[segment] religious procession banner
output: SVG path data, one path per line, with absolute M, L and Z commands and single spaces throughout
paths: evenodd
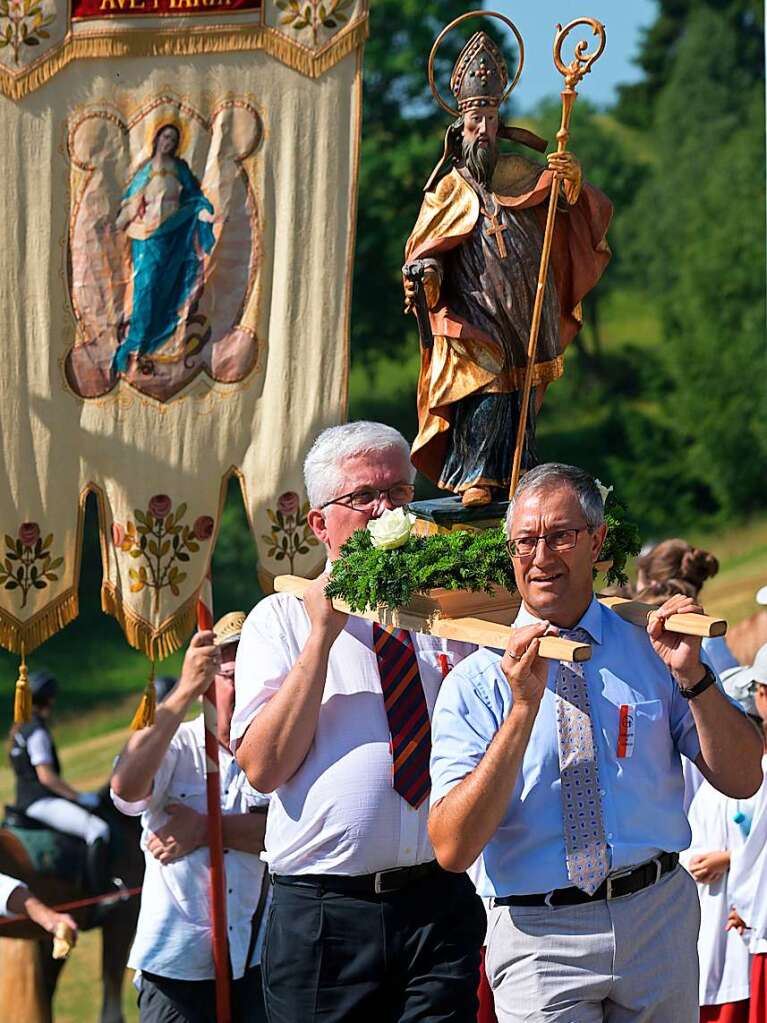
M 10 650 L 28 652 L 76 616 L 84 501 L 90 491 L 98 498 L 104 575 L 102 605 L 120 621 L 130 642 L 155 658 L 179 646 L 193 626 L 196 596 L 214 549 L 227 482 L 234 473 L 241 483 L 265 585 L 279 572 L 315 573 L 323 557 L 307 526 L 300 464 L 316 431 L 345 418 L 349 311 L 361 97 L 361 53 L 367 29 L 367 0 L 0 0 L 0 159 L 5 201 L 0 230 L 0 315 L 4 355 L 0 381 L 2 485 L 0 495 L 0 643 Z

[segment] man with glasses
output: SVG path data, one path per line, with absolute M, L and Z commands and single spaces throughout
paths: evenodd
M 236 664 L 236 704 L 231 734 L 237 743 L 237 758 L 252 784 L 272 794 L 265 844 L 274 893 L 263 963 L 269 1023 L 329 1023 L 418 1021 L 422 1023 L 475 1023 L 479 952 L 486 925 L 485 912 L 466 874 L 446 873 L 435 861 L 427 830 L 431 714 L 444 673 L 475 648 L 405 631 L 384 629 L 368 621 L 336 612 L 325 596 L 326 574 L 309 587 L 302 602 L 285 593 L 267 597 L 251 612 L 245 624 Z M 311 507 L 307 521 L 333 560 L 356 529 L 364 529 L 370 520 L 413 499 L 413 475 L 407 443 L 400 433 L 382 424 L 359 422 L 328 429 L 316 439 L 303 468 Z
M 459 872 L 481 857 L 479 894 L 492 898 L 486 964 L 500 1023 L 597 1023 L 698 1023 L 698 970 L 696 950 L 699 910 L 695 884 L 677 862 L 692 837 L 684 811 L 681 754 L 691 758 L 715 788 L 734 798 L 749 798 L 761 784 L 759 736 L 746 717 L 723 695 L 712 672 L 700 660 L 700 639 L 669 632 L 664 624 L 671 614 L 702 612 L 693 599 L 675 595 L 660 607 L 645 631 L 625 622 L 595 599 L 592 588 L 593 569 L 606 535 L 601 497 L 592 477 L 578 468 L 547 463 L 523 476 L 508 510 L 506 528 L 522 605 L 505 653 L 481 650 L 459 664 L 443 685 L 433 719 L 432 787 L 429 829 L 439 863 Z M 579 665 L 539 658 L 539 639 L 548 632 L 591 643 L 592 658 Z

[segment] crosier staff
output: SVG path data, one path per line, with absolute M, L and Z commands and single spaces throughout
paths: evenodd
M 210 859 L 210 893 L 213 955 L 215 972 L 216 1014 L 217 1023 L 232 1023 L 229 953 L 227 931 L 226 885 L 223 849 L 223 830 L 221 808 L 218 746 L 216 689 L 215 680 L 205 693 L 203 699 L 205 735 L 208 842 Z M 197 623 L 199 631 L 212 631 L 214 625 L 212 595 L 211 571 L 209 566 L 198 597 L 197 606 Z
M 606 42 L 606 34 L 603 24 L 593 18 L 579 18 L 569 23 L 564 29 L 558 24 L 553 50 L 554 63 L 565 79 L 565 87 L 562 91 L 562 112 L 561 125 L 556 137 L 558 142 L 557 153 L 564 153 L 567 147 L 571 114 L 577 94 L 576 87 L 602 53 Z M 519 481 L 538 338 L 556 214 L 560 181 L 559 175 L 555 172 L 551 187 L 534 305 L 529 337 L 526 367 L 509 493 L 511 500 Z M 574 60 L 568 65 L 564 64 L 561 53 L 563 43 L 570 32 L 580 25 L 591 26 L 594 35 L 599 37 L 599 45 L 591 54 L 587 53 L 588 41 L 582 40 L 576 44 Z

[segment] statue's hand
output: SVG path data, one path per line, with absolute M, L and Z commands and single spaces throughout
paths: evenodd
M 432 267 L 427 267 L 423 275 L 423 284 L 427 299 L 427 304 L 431 309 L 436 301 L 441 284 L 440 275 L 437 269 Z M 416 296 L 416 286 L 413 281 L 403 276 L 403 285 L 405 297 L 404 308 L 404 314 L 412 312 Z
M 571 152 L 566 151 L 562 153 L 555 152 L 547 155 L 549 166 L 563 181 L 571 182 L 574 185 L 578 185 L 581 180 L 582 172 L 580 163 L 577 159 Z

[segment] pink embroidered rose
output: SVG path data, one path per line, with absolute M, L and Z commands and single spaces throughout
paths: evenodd
M 209 539 L 212 535 L 214 526 L 214 521 L 212 517 L 208 516 L 200 516 L 195 521 L 193 525 L 193 533 L 196 539 L 201 541 Z
M 18 537 L 25 546 L 32 546 L 36 543 L 40 536 L 40 529 L 38 524 L 34 522 L 25 522 L 21 524 L 18 533 Z
M 300 499 L 298 494 L 291 491 L 283 493 L 278 499 L 277 506 L 280 512 L 286 516 L 296 514 L 299 508 Z
M 154 517 L 158 519 L 164 519 L 170 511 L 172 506 L 172 499 L 167 495 L 163 494 L 153 495 L 149 502 L 149 510 Z
M 119 523 L 113 522 L 111 530 L 112 532 L 112 537 L 114 546 L 120 548 L 125 538 L 125 530 Z

